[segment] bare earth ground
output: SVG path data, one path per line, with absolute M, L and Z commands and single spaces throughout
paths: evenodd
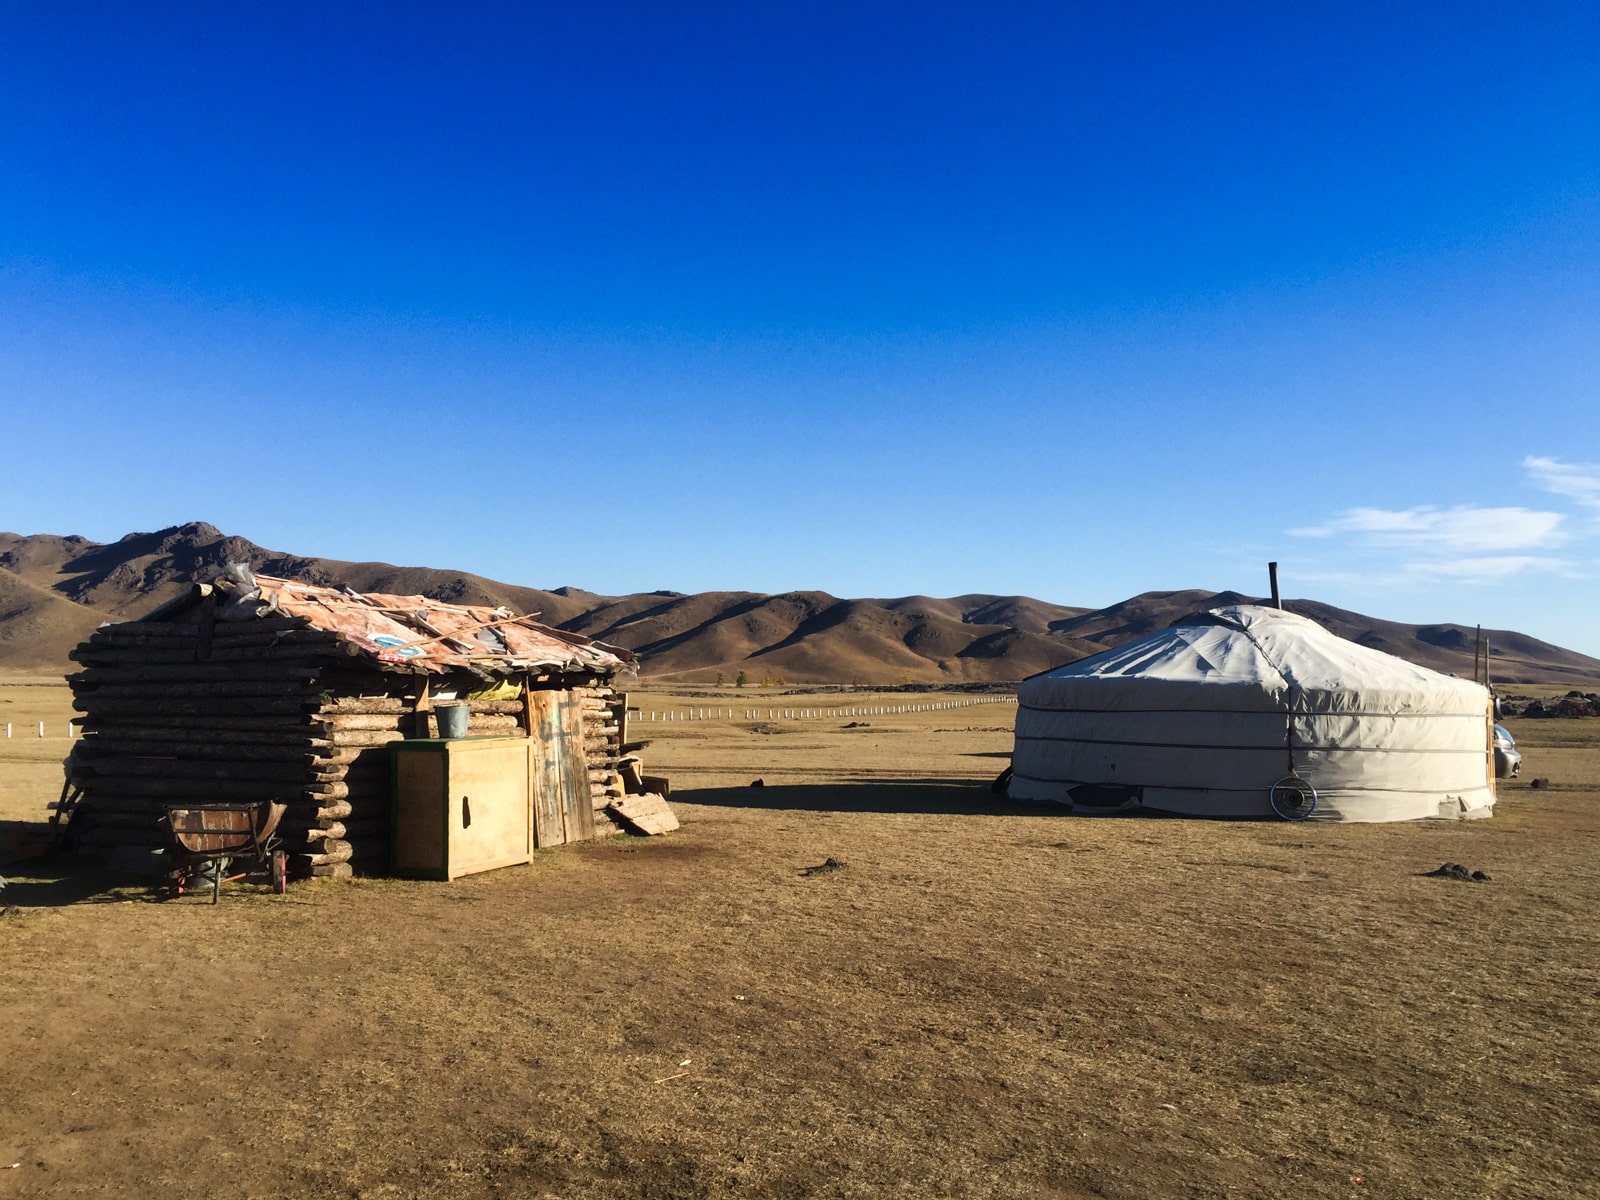
M 985 786 L 1007 759 L 1011 710 L 1000 706 L 844 722 L 698 722 L 648 727 L 647 769 L 672 776 L 679 833 L 551 850 L 534 864 L 443 884 L 364 881 L 296 885 L 285 898 L 235 884 L 215 909 L 201 900 L 153 901 L 141 888 L 47 864 L 11 868 L 0 930 L 0 1195 L 759 1197 L 1593 1196 L 1599 1192 L 1600 722 L 1513 722 L 1530 776 L 1549 777 L 1551 789 L 1506 785 L 1493 821 L 1360 827 L 1073 817 L 996 802 Z M 0 741 L 0 818 L 55 797 L 62 751 Z M 1448 859 L 1491 872 L 1492 884 L 1420 877 Z M 0 687 L 2 714 L 66 702 Z M 844 870 L 802 875 L 831 855 Z

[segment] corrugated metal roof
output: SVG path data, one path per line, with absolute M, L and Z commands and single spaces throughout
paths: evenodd
M 499 674 L 526 671 L 583 671 L 609 674 L 635 661 L 632 652 L 551 628 L 504 608 L 450 604 L 424 597 L 354 592 L 257 575 L 253 577 L 266 611 L 304 619 L 313 627 L 335 633 L 361 655 L 385 666 L 400 665 L 431 672 L 465 668 Z

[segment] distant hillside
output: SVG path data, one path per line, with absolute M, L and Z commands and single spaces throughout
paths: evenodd
M 49 668 L 65 662 L 63 647 L 70 648 L 85 638 L 104 620 L 104 616 L 27 582 L 9 570 L 0 567 L 0 666 L 11 668 Z
M 792 683 L 945 683 L 1014 681 L 1142 636 L 1196 610 L 1259 598 L 1197 590 L 1146 593 L 1100 610 L 1068 607 L 1019 596 L 968 595 L 950 598 L 841 599 L 822 592 L 599 595 L 572 588 L 540 590 L 450 570 L 312 558 L 271 551 L 198 522 L 100 544 L 78 537 L 0 533 L 0 668 L 67 667 L 67 652 L 101 621 L 136 618 L 198 581 L 208 581 L 229 561 L 244 561 L 264 573 L 369 591 L 410 594 L 540 613 L 547 623 L 636 650 L 647 678 L 675 682 L 780 678 Z M 1458 625 L 1411 626 L 1369 617 L 1306 599 L 1285 604 L 1342 636 L 1444 672 L 1471 673 L 1474 630 Z M 1600 661 L 1512 632 L 1490 630 L 1497 681 L 1533 683 L 1592 682 L 1600 678 Z

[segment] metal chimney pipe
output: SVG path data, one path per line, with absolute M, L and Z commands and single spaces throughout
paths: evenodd
M 1274 561 L 1268 563 L 1269 578 L 1270 582 L 1271 602 L 1273 607 L 1281 610 L 1283 606 L 1281 600 L 1277 572 L 1278 563 Z

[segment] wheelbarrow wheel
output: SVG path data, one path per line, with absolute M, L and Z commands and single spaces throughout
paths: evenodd
M 271 866 L 272 884 L 274 892 L 278 894 L 286 894 L 287 886 L 287 855 L 279 849 L 271 854 Z

